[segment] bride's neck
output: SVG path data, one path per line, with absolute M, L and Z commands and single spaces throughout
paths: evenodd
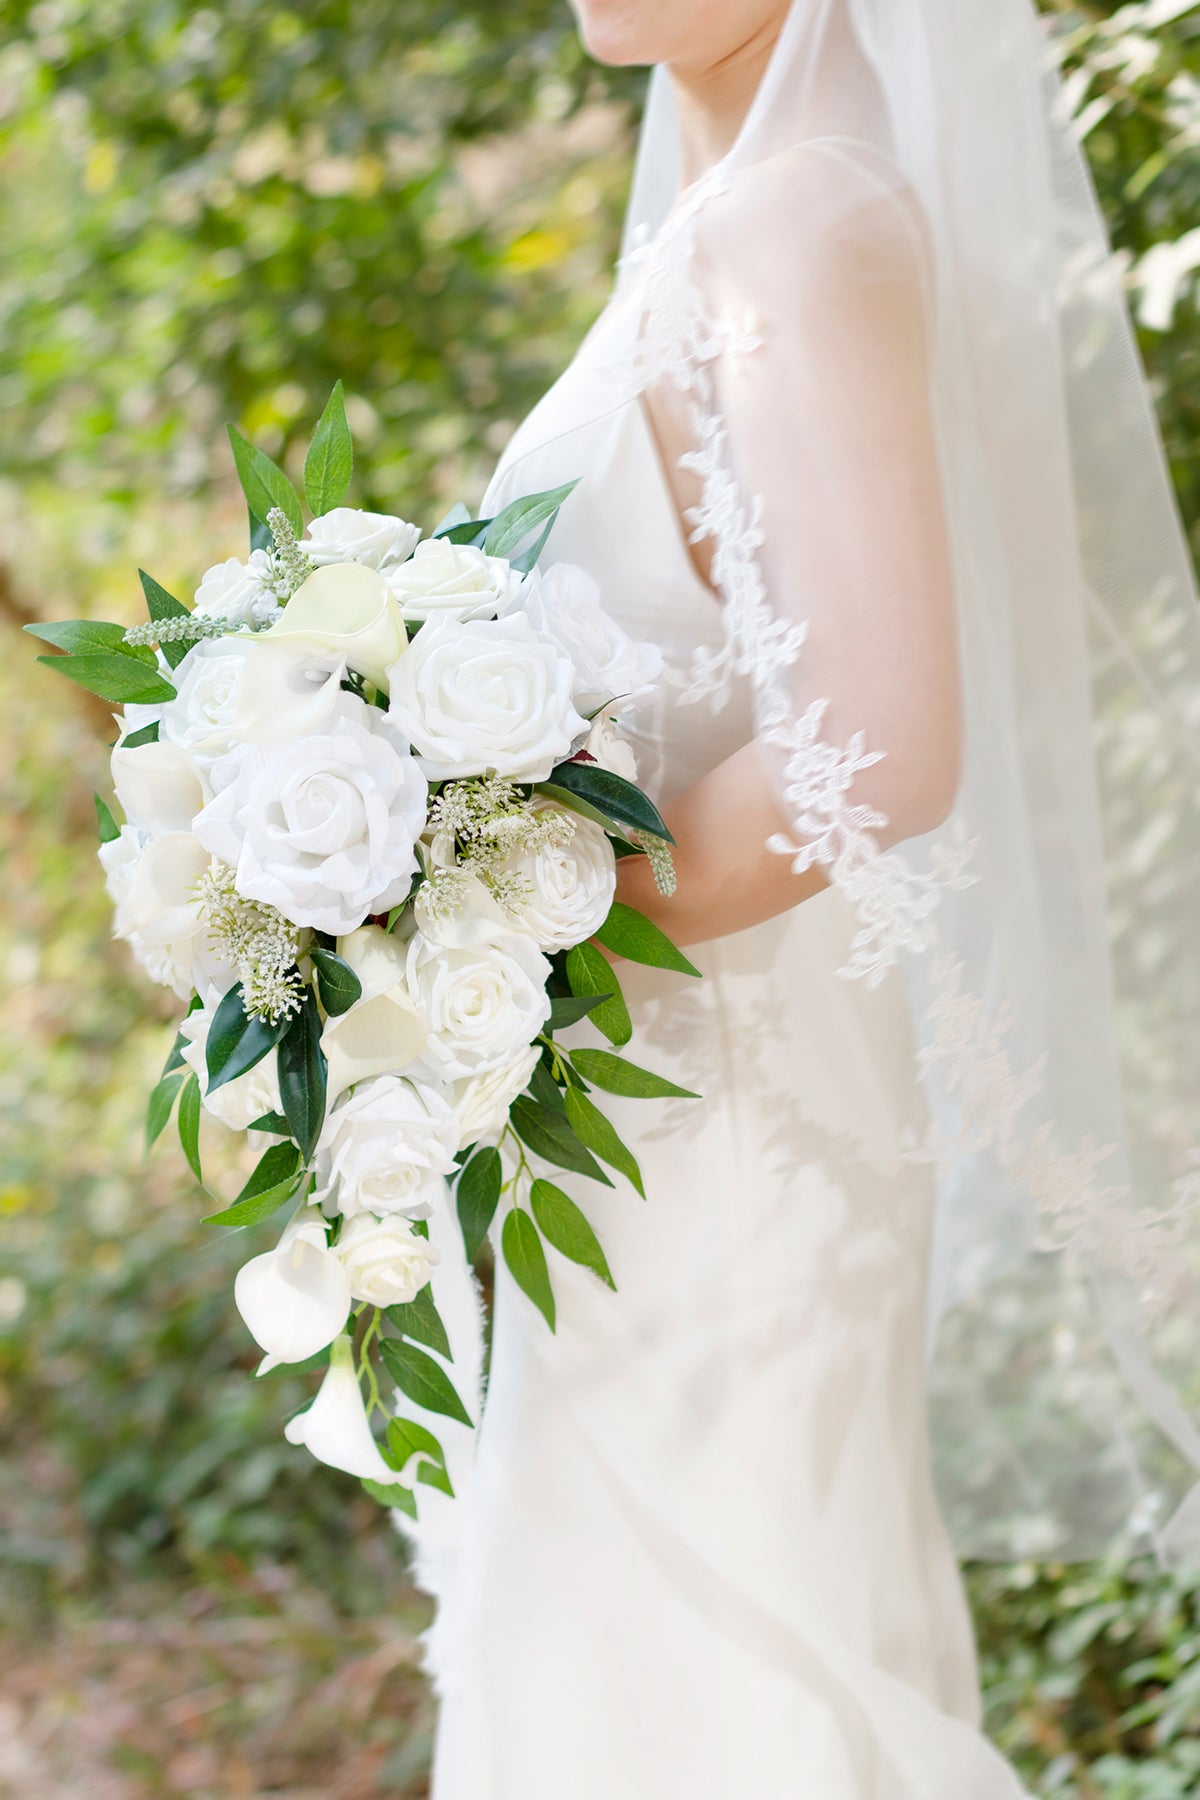
M 677 104 L 681 158 L 681 185 L 687 186 L 700 178 L 729 151 L 748 112 L 779 35 L 781 21 L 777 19 L 758 29 L 742 46 L 707 67 L 672 63 L 669 69 Z

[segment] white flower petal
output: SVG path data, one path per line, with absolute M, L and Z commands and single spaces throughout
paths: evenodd
M 402 1477 L 385 1463 L 370 1429 L 352 1357 L 350 1338 L 338 1337 L 333 1344 L 329 1369 L 311 1406 L 285 1425 L 285 1437 L 291 1444 L 305 1447 L 318 1461 L 353 1476 L 387 1484 L 401 1483 Z

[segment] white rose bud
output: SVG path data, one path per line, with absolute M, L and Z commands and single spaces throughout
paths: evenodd
M 381 569 L 403 562 L 412 552 L 421 535 L 418 527 L 396 516 L 339 506 L 313 520 L 299 546 L 319 565 L 354 562 Z
M 443 1192 L 445 1177 L 452 1172 L 460 1138 L 458 1118 L 438 1091 L 420 1082 L 386 1074 L 361 1083 L 328 1114 L 316 1151 L 314 1200 L 329 1214 L 421 1217 L 427 1215 Z
M 612 700 L 635 700 L 643 696 L 663 671 L 662 652 L 651 643 L 633 640 L 602 607 L 599 586 L 582 570 L 571 564 L 557 563 L 544 572 L 535 571 L 528 584 L 524 602 L 524 612 L 536 629 L 557 644 L 575 668 L 573 698 L 579 710 L 589 715 Z
M 417 1234 L 406 1220 L 394 1218 L 380 1219 L 361 1213 L 345 1221 L 335 1251 L 345 1270 L 353 1299 L 380 1307 L 409 1303 L 426 1286 L 440 1257 L 427 1239 Z
M 491 619 L 507 610 L 521 593 L 521 577 L 505 559 L 487 555 L 479 546 L 454 544 L 443 537 L 423 541 L 408 562 L 386 574 L 387 583 L 408 621 L 422 621 L 440 615 L 465 620 Z
M 361 563 L 332 563 L 315 571 L 297 589 L 265 636 L 270 642 L 305 646 L 343 658 L 351 669 L 380 688 L 385 685 L 389 667 L 400 658 L 408 642 L 402 614 L 379 572 Z

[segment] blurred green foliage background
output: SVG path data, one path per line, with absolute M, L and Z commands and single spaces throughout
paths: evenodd
M 230 1298 L 232 1270 L 251 1250 L 201 1229 L 196 1196 L 174 1149 L 142 1157 L 141 1106 L 169 1042 L 169 1009 L 109 943 L 90 794 L 105 783 L 105 712 L 38 669 L 17 627 L 34 616 L 136 617 L 138 563 L 178 591 L 243 544 L 243 515 L 223 439 L 226 419 L 287 461 L 339 375 L 367 473 L 354 498 L 424 519 L 480 492 L 511 427 L 565 363 L 607 292 L 643 78 L 589 64 L 558 0 L 230 0 L 211 8 L 172 0 L 0 0 L 0 634 L 0 691 L 9 750 L 0 763 L 0 1130 L 0 1567 L 15 1736 L 0 1754 L 0 1791 L 77 1794 L 100 1767 L 126 1783 L 107 1794 L 420 1795 L 430 1719 L 408 1635 L 424 1616 L 376 1508 L 281 1440 L 278 1420 L 304 1397 L 295 1377 L 258 1384 Z M 1023 1566 L 972 1573 L 993 1730 L 1040 1795 L 1172 1800 L 1200 1791 L 1200 1587 L 1151 1572 Z M 1183 510 L 1200 539 L 1200 11 L 1177 0 L 1046 0 L 1137 313 Z M 307 1695 L 309 1728 L 296 1736 L 295 1709 Z M 162 1649 L 139 1663 L 121 1645 Z

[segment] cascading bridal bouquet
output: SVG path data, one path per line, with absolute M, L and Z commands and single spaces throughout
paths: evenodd
M 235 1303 L 264 1355 L 258 1373 L 286 1364 L 327 1369 L 313 1403 L 286 1425 L 288 1440 L 361 1480 L 376 1499 L 416 1516 L 415 1483 L 452 1490 L 439 1439 L 403 1406 L 472 1424 L 454 1377 L 428 1220 L 453 1204 L 469 1262 L 491 1235 L 519 1286 L 555 1329 L 555 1305 L 546 1245 L 613 1285 L 602 1247 L 583 1212 L 541 1168 L 610 1182 L 604 1163 L 642 1189 L 638 1167 L 593 1094 L 696 1097 L 617 1055 L 632 1033 L 618 978 L 603 951 L 696 976 L 697 972 L 650 920 L 614 899 L 618 856 L 647 855 L 661 889 L 673 884 L 667 827 L 643 791 L 618 722 L 620 704 L 655 680 L 661 659 L 606 616 L 592 581 L 571 565 L 536 566 L 567 488 L 522 499 L 486 521 L 457 506 L 429 538 L 403 519 L 345 507 L 354 455 L 339 384 L 320 418 L 304 467 L 309 523 L 285 473 L 237 432 L 229 433 L 251 520 L 251 554 L 208 570 L 189 609 L 143 572 L 149 622 L 130 629 L 89 619 L 27 627 L 57 650 L 38 659 L 121 709 L 111 771 L 123 823 L 97 795 L 101 851 L 119 939 L 189 1007 L 148 1108 L 151 1145 L 175 1113 L 183 1151 L 201 1184 L 201 1114 L 265 1146 L 241 1192 L 206 1222 L 241 1229 L 293 1208 L 276 1246 L 250 1258 L 236 1275 Z M 565 1048 L 554 1033 L 588 1017 L 613 1048 Z

